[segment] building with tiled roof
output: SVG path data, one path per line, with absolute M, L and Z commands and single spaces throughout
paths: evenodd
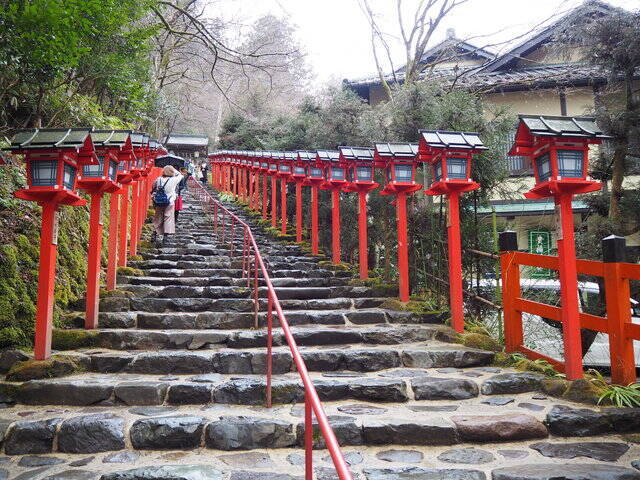
M 558 43 L 562 33 L 570 25 L 581 18 L 604 16 L 620 10 L 604 2 L 596 0 L 586 0 L 583 4 L 499 56 L 448 35 L 447 40 L 431 49 L 419 78 L 455 82 L 455 88 L 463 88 L 480 93 L 490 108 L 495 107 L 505 108 L 515 114 L 548 115 L 578 116 L 593 111 L 596 91 L 609 81 L 608 74 L 595 66 L 581 62 L 578 49 L 562 48 Z M 507 155 L 515 132 L 515 124 L 513 134 L 505 140 L 503 159 L 513 178 L 502 187 L 512 192 L 505 198 L 495 198 L 486 213 L 493 211 L 512 229 L 517 231 L 524 245 L 532 232 L 546 232 L 551 240 L 554 234 L 554 202 L 546 200 L 534 202 L 518 200 L 522 193 L 533 186 L 532 171 L 524 158 Z M 386 92 L 378 77 L 356 80 L 345 80 L 344 85 L 374 105 L 387 99 Z M 386 76 L 388 84 L 402 83 L 404 68 Z M 575 206 L 576 222 L 587 210 L 586 205 L 579 201 Z M 628 246 L 639 246 L 640 242 L 635 237 L 628 242 Z M 640 179 L 634 176 L 624 181 L 629 186 Z M 454 49 L 457 54 L 449 57 L 441 53 L 446 49 L 450 52 Z M 447 58 L 442 62 L 437 62 L 438 57 Z

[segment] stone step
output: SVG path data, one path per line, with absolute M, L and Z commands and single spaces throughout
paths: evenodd
M 133 312 L 100 312 L 99 317 L 99 327 L 105 328 L 172 329 L 213 329 L 220 330 L 253 328 L 255 324 L 255 317 L 253 312 L 212 312 L 190 313 L 179 312 L 169 313 L 148 313 L 131 311 Z M 355 325 L 376 324 L 440 324 L 442 320 L 440 314 L 419 314 L 411 312 L 397 311 L 374 308 L 364 309 L 348 309 L 316 310 L 285 310 L 286 319 L 290 326 L 305 325 L 340 325 L 351 324 Z M 266 313 L 263 311 L 258 314 L 258 325 L 262 327 L 266 326 Z M 279 327 L 279 319 L 274 315 L 273 322 L 274 327 Z
M 144 387 L 138 392 L 124 382 L 114 388 L 111 396 L 94 412 L 72 406 L 58 411 L 32 410 L 28 418 L 14 414 L 5 420 L 4 452 L 8 455 L 29 455 L 55 453 L 72 455 L 122 451 L 130 445 L 129 450 L 191 450 L 201 448 L 223 451 L 296 448 L 303 445 L 303 404 L 266 409 L 260 403 L 234 406 L 209 400 L 205 407 L 171 404 L 172 399 L 186 398 L 184 384 L 175 383 L 162 393 L 167 399 L 166 406 L 153 405 L 133 406 L 126 403 L 131 400 L 152 400 L 153 391 Z M 611 426 L 603 435 L 584 437 L 569 443 L 566 437 L 558 438 L 553 429 L 554 416 L 559 407 L 539 401 L 543 410 L 536 412 L 518 406 L 497 408 L 485 405 L 474 398 L 456 402 L 457 411 L 447 410 L 451 405 L 429 405 L 424 402 L 410 401 L 403 404 L 386 403 L 382 404 L 326 402 L 329 420 L 340 444 L 348 452 L 352 446 L 372 448 L 380 461 L 377 448 L 383 446 L 411 446 L 433 456 L 434 463 L 475 465 L 492 464 L 493 468 L 511 464 L 512 468 L 522 468 L 524 457 L 550 468 L 547 462 L 582 457 L 575 461 L 565 460 L 556 464 L 571 473 L 573 466 L 586 458 L 612 463 L 622 459 L 633 459 L 640 449 L 637 445 L 627 445 L 621 435 L 637 432 L 639 427 Z M 633 421 L 633 415 L 639 412 L 613 408 L 609 415 Z M 388 452 L 388 462 L 412 462 L 401 451 L 394 455 Z M 294 396 L 276 383 L 273 392 L 293 400 Z M 314 449 L 325 448 L 314 424 Z M 530 395 L 517 397 L 521 404 L 529 404 Z M 466 447 L 461 449 L 438 448 L 461 444 Z M 560 476 L 552 478 L 590 478 L 584 474 L 574 477 Z M 207 387 L 207 383 L 195 382 L 190 385 Z M 214 390 L 211 399 L 224 394 Z M 551 460 L 541 462 L 540 453 Z M 501 455 L 508 461 L 496 462 Z M 426 478 L 409 476 L 392 478 Z M 361 387 L 355 382 L 354 391 Z
M 239 337 L 235 342 L 236 348 L 209 350 L 192 350 L 180 349 L 156 351 L 130 351 L 110 350 L 98 348 L 67 352 L 79 367 L 88 371 L 107 373 L 123 372 L 166 375 L 202 373 L 243 374 L 259 374 L 265 372 L 266 353 L 265 348 L 257 347 L 240 348 L 244 339 Z M 400 347 L 390 348 L 384 345 L 359 344 L 344 348 L 324 348 L 317 346 L 306 346 L 301 349 L 301 354 L 310 371 L 327 372 L 343 371 L 370 372 L 400 367 L 415 368 L 468 368 L 488 365 L 493 359 L 493 353 L 431 340 L 426 344 L 405 344 Z M 276 373 L 290 372 L 294 368 L 288 346 L 275 346 L 274 351 L 273 368 Z M 535 381 L 522 380 L 524 388 Z M 307 340 L 320 343 L 311 336 Z
M 234 278 L 221 276 L 209 277 L 188 277 L 184 276 L 174 277 L 167 276 L 159 277 L 147 276 L 131 277 L 123 276 L 119 277 L 119 287 L 126 290 L 128 285 L 169 286 L 194 286 L 198 287 L 207 286 L 247 286 L 247 281 L 241 274 Z M 348 278 L 323 277 L 307 278 L 273 277 L 271 280 L 273 287 L 297 287 L 301 288 L 314 287 L 344 286 L 348 286 L 349 282 Z M 258 281 L 259 286 L 266 286 L 265 279 L 259 278 Z M 250 283 L 253 285 L 253 278 Z
M 228 348 L 250 348 L 267 346 L 267 329 L 251 330 L 183 329 L 99 329 L 91 332 L 91 346 L 116 350 L 128 350 L 187 349 L 192 350 Z M 292 332 L 298 345 L 306 346 L 367 344 L 394 345 L 421 342 L 436 339 L 452 340 L 454 333 L 447 328 L 431 326 L 414 326 L 390 325 L 359 327 L 351 325 L 333 326 L 315 326 L 293 327 Z M 63 345 L 68 345 L 68 339 L 81 337 L 87 331 L 66 329 L 55 331 L 53 348 L 58 349 Z M 285 345 L 284 334 L 278 329 L 273 332 L 273 345 Z M 61 338 L 59 345 L 55 338 Z
M 250 298 L 187 298 L 183 297 L 163 298 L 146 297 L 142 298 L 119 296 L 113 296 L 100 299 L 100 312 L 118 312 L 137 311 L 155 313 L 174 312 L 254 312 L 254 301 Z M 279 302 L 284 310 L 317 310 L 375 308 L 380 307 L 387 299 L 378 297 L 360 298 L 299 299 L 284 299 Z M 236 295 L 240 296 L 249 297 L 250 291 L 241 287 L 232 287 L 239 290 Z M 267 307 L 267 299 L 259 299 L 259 311 L 264 312 Z
M 221 267 L 219 268 L 212 268 L 190 269 L 154 268 L 144 269 L 147 275 L 153 277 L 166 277 L 170 278 L 189 277 L 204 277 L 227 278 L 239 279 L 242 278 L 242 268 L 229 268 Z M 330 270 L 319 269 L 315 269 L 307 271 L 301 270 L 273 270 L 269 271 L 269 275 L 272 279 L 279 278 L 317 278 L 334 277 L 351 279 L 350 272 L 334 272 Z M 123 278 L 129 278 L 125 276 L 120 276 Z

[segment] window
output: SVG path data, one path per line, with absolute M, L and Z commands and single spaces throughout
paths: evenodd
M 63 186 L 70 190 L 73 190 L 75 183 L 76 171 L 76 167 L 73 166 L 67 163 L 64 164 L 63 181 Z
M 83 165 L 83 176 L 88 177 L 102 177 L 104 174 L 104 156 L 98 156 L 98 165 Z
M 583 176 L 583 171 L 584 153 L 580 150 L 557 150 L 558 162 L 558 172 L 560 177 L 566 177 L 579 178 Z
M 36 161 L 34 159 L 31 163 L 32 186 L 52 186 L 56 184 L 57 168 L 58 163 L 56 160 Z
M 332 167 L 331 170 L 331 179 L 336 180 L 343 180 L 345 179 L 345 175 L 344 168 L 336 167 Z
M 398 182 L 413 182 L 413 165 L 400 165 L 394 165 L 395 181 Z
M 116 161 L 111 160 L 109 164 L 109 172 L 108 172 L 110 180 L 116 181 L 117 174 L 117 170 L 118 162 Z
M 548 181 L 551 175 L 550 158 L 549 154 L 547 153 L 536 158 L 535 160 L 538 173 L 539 181 L 540 182 Z
M 447 165 L 447 177 L 450 179 L 461 179 L 465 180 L 467 177 L 467 158 L 452 157 L 448 157 L 446 161 Z
M 372 179 L 372 168 L 370 167 L 364 167 L 360 166 L 356 168 L 357 176 L 357 181 L 365 182 L 367 181 L 371 181 Z
M 435 181 L 440 181 L 442 178 L 442 161 L 440 160 L 434 164 L 434 173 Z

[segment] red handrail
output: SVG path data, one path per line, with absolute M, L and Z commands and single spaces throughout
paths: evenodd
M 258 309 L 258 265 L 267 288 L 267 358 L 266 373 L 267 377 L 266 396 L 266 405 L 269 409 L 272 405 L 271 396 L 272 370 L 273 320 L 273 308 L 276 313 L 293 357 L 295 364 L 303 383 L 305 392 L 305 480 L 313 480 L 313 473 L 312 452 L 313 448 L 312 411 L 316 418 L 321 432 L 337 473 L 340 480 L 353 480 L 335 435 L 324 410 L 285 316 L 251 230 L 248 225 L 226 208 L 207 191 L 201 183 L 189 177 L 190 186 L 194 188 L 199 201 L 207 204 L 213 207 L 215 231 L 219 228 L 218 215 L 221 209 L 224 216 L 228 215 L 232 220 L 231 242 L 233 254 L 234 227 L 236 222 L 243 226 L 244 231 L 243 254 L 243 278 L 247 277 L 248 287 L 251 282 L 251 258 L 253 249 L 254 263 L 253 289 L 255 306 L 255 323 L 257 327 Z M 224 217 L 222 223 L 223 237 L 226 230 Z

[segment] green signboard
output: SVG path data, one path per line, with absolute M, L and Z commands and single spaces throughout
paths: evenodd
M 549 255 L 551 252 L 551 235 L 550 231 L 544 230 L 530 230 L 528 233 L 528 249 L 530 253 L 544 255 Z M 538 267 L 533 267 L 528 271 L 530 278 L 547 278 L 551 277 L 551 270 Z

